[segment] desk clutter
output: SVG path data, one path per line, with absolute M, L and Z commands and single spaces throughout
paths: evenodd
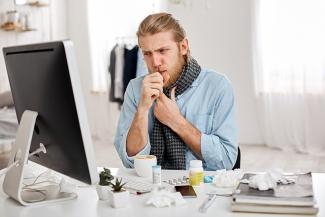
M 121 172 L 104 168 L 100 173 L 100 181 L 101 187 L 105 187 L 103 191 L 107 190 L 107 197 L 102 197 L 98 194 L 104 207 L 110 206 L 114 208 L 120 208 L 138 206 L 145 207 L 164 208 L 175 207 L 183 210 L 190 206 L 197 205 L 194 209 L 198 212 L 209 215 L 216 211 L 216 207 L 220 207 L 220 201 L 228 212 L 263 213 L 282 214 L 303 214 L 313 215 L 317 214 L 319 210 L 314 196 L 313 181 L 313 177 L 311 173 L 285 173 L 281 170 L 272 170 L 261 173 L 244 173 L 240 170 L 232 171 L 221 170 L 217 171 L 205 171 L 204 180 L 211 180 L 208 182 L 203 182 L 198 186 L 191 186 L 189 183 L 189 171 L 162 171 L 162 180 L 161 184 L 154 184 L 153 177 L 141 177 L 132 169 L 121 169 Z M 48 170 L 35 172 L 27 166 L 24 175 L 24 185 L 30 187 L 36 183 L 35 190 L 42 190 L 38 184 L 44 184 L 44 181 L 51 182 L 51 187 L 55 182 L 60 192 L 66 192 L 77 194 L 80 190 L 77 186 L 73 186 L 60 177 Z M 262 190 L 262 182 L 272 182 L 267 189 Z M 81 188 L 86 189 L 90 192 L 91 188 L 82 185 Z M 99 182 L 96 187 L 97 191 L 99 186 Z
M 200 185 L 191 185 L 190 178 L 188 175 L 183 175 L 171 177 L 161 177 L 162 181 L 157 183 L 154 177 L 142 179 L 138 177 L 117 177 L 117 179 L 123 180 L 124 184 L 122 186 L 131 193 L 138 195 L 148 193 L 148 198 L 145 202 L 146 205 L 158 208 L 164 207 L 179 206 L 186 204 L 187 202 L 186 198 L 198 199 L 197 194 L 203 190 L 206 196 L 199 207 L 198 211 L 205 214 L 212 205 L 218 196 L 230 197 L 231 211 L 236 212 L 276 213 L 279 214 L 318 214 L 318 207 L 314 197 L 312 185 L 312 177 L 310 173 L 302 174 L 287 174 L 279 169 L 275 169 L 262 173 L 255 174 L 253 173 L 244 173 L 239 169 L 234 170 L 220 170 L 213 172 L 208 172 L 200 182 Z

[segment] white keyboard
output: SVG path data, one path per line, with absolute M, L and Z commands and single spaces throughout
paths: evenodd
M 122 179 L 124 183 L 125 182 L 127 183 L 122 187 L 125 188 L 127 190 L 134 191 L 132 192 L 139 193 L 144 193 L 151 192 L 153 189 L 153 185 L 154 184 L 140 181 L 138 181 L 126 178 L 123 177 Z

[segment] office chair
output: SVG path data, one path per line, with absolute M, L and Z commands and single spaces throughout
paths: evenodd
M 238 147 L 238 153 L 235 165 L 233 166 L 232 170 L 237 169 L 241 168 L 240 167 L 241 156 L 241 152 L 239 146 Z

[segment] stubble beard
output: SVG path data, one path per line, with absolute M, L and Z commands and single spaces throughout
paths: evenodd
M 179 60 L 174 68 L 169 70 L 171 72 L 173 72 L 168 74 L 170 75 L 170 77 L 168 81 L 164 86 L 165 87 L 169 87 L 173 85 L 177 81 L 181 74 L 184 66 L 185 65 L 185 61 L 182 61 L 184 57 L 181 55 L 180 54 Z M 174 71 L 176 73 L 173 73 Z

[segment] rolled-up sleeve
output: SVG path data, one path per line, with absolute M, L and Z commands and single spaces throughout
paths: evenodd
M 114 143 L 115 147 L 124 166 L 128 168 L 133 168 L 134 158 L 134 156 L 128 156 L 127 152 L 126 151 L 126 143 L 128 132 L 132 123 L 135 114 L 137 110 L 137 104 L 134 95 L 134 93 L 132 85 L 132 81 L 131 81 L 128 86 L 125 93 L 124 98 L 124 102 L 122 107 L 120 116 L 116 133 Z M 149 134 L 148 137 L 148 141 L 144 148 L 137 154 L 149 154 L 150 152 L 150 143 Z
M 210 134 L 201 133 L 201 151 L 207 170 L 228 169 L 232 169 L 236 161 L 237 157 L 238 148 L 237 135 L 237 128 L 235 118 L 235 113 L 234 96 L 232 88 L 229 81 L 226 79 L 224 79 L 223 86 L 220 91 L 218 95 L 213 113 L 212 130 Z

